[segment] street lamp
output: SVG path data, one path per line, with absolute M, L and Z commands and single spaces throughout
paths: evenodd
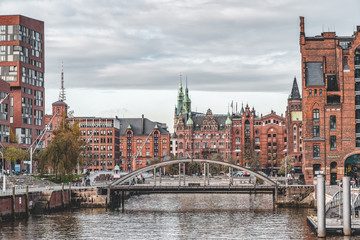
M 4 165 L 5 165 L 3 153 L 0 151 L 0 152 L 2 156 L 2 170 L 1 174 L 3 174 L 3 192 L 7 191 L 6 190 L 6 177 L 4 173 Z
M 338 202 L 339 206 L 339 211 L 338 216 L 339 214 L 339 220 L 340 218 L 340 191 L 341 189 L 340 188 L 341 180 L 336 180 L 336 181 L 338 184 L 339 187 L 338 190 L 339 188 L 338 193 L 338 200 L 339 198 Z

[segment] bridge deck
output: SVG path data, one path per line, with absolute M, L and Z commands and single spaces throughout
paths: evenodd
M 272 194 L 275 190 L 275 186 L 256 186 L 252 185 L 244 186 L 152 186 L 146 185 L 119 185 L 115 186 L 112 186 L 111 189 L 117 191 L 129 191 L 133 192 L 156 193 L 259 193 L 257 194 L 263 193 Z

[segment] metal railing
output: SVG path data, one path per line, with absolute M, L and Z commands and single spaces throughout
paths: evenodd
M 358 207 L 360 207 L 360 192 L 354 199 L 352 202 L 351 207 L 351 214 L 354 215 L 355 215 L 355 212 Z
M 331 201 L 327 203 L 325 209 L 325 213 L 326 213 L 331 209 L 341 205 L 343 200 L 342 199 L 342 191 L 337 191 L 339 192 L 336 192 L 333 196 Z

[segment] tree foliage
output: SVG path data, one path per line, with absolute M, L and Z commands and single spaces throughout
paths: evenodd
M 6 161 L 12 162 L 28 160 L 29 158 L 29 152 L 20 148 L 16 148 L 12 146 L 11 147 L 7 147 L 5 150 L 4 157 Z M 10 165 L 10 171 L 11 169 L 11 163 Z
M 247 162 L 248 167 L 252 170 L 254 171 L 258 171 L 260 168 L 260 161 L 259 154 L 252 149 L 253 148 L 249 148 L 245 150 L 245 158 Z
M 29 158 L 29 154 L 27 151 L 20 148 L 16 148 L 11 146 L 11 147 L 6 148 L 4 157 L 7 161 L 14 162 L 18 160 L 22 161 L 30 159 Z
M 196 162 L 192 162 L 190 163 L 189 164 L 189 170 L 190 174 L 198 174 L 196 175 L 200 174 L 201 170 L 201 166 L 200 163 Z
M 47 167 L 51 167 L 56 175 L 56 179 L 60 175 L 60 179 L 64 179 L 66 174 L 72 174 L 73 171 L 78 163 L 81 164 L 82 162 L 82 158 L 80 154 L 85 144 L 80 138 L 81 133 L 77 122 L 72 125 L 67 121 L 65 116 L 63 116 L 59 129 L 53 130 L 54 137 L 51 141 L 47 148 L 41 153 L 39 160 L 39 166 L 41 171 L 44 172 Z
M 287 173 L 289 173 L 293 171 L 294 163 L 294 159 L 289 157 L 290 156 L 286 156 L 281 162 L 281 166 L 278 172 L 278 174 L 283 175 L 285 174 L 285 163 L 286 161 L 287 169 Z

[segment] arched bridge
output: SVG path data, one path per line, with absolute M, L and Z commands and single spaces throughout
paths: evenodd
M 171 160 L 158 163 L 154 164 L 141 168 L 126 175 L 117 180 L 108 186 L 110 187 L 117 186 L 115 185 L 120 185 L 129 181 L 135 177 L 145 172 L 155 169 L 171 165 L 179 164 L 184 163 L 190 163 L 194 162 L 203 163 L 216 164 L 221 165 L 248 172 L 261 179 L 267 184 L 272 186 L 276 186 L 277 184 L 275 182 L 268 178 L 256 172 L 252 171 L 248 169 L 228 162 L 214 160 L 204 159 L 179 159 L 175 160 Z

